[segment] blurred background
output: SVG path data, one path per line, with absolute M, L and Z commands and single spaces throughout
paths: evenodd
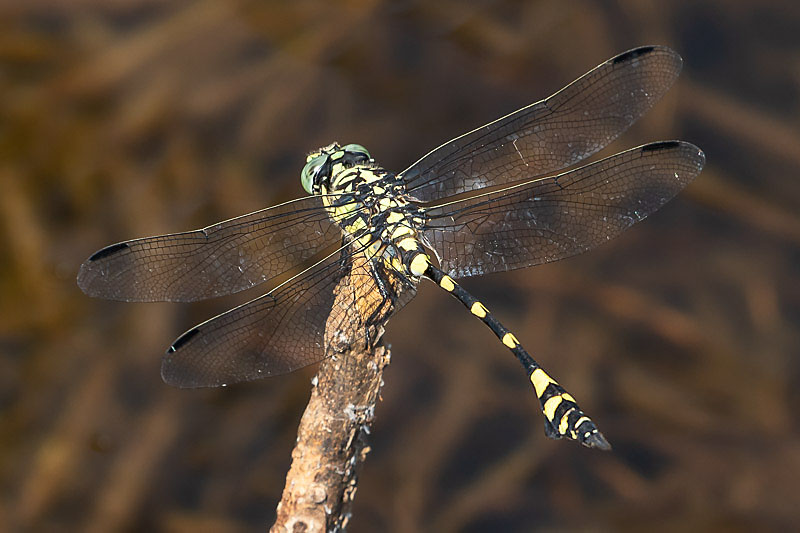
M 684 139 L 703 147 L 709 162 L 700 177 L 673 202 L 605 247 L 560 263 L 464 281 L 497 314 L 539 360 L 575 394 L 615 447 L 607 454 L 544 438 L 538 404 L 518 363 L 453 300 L 429 285 L 389 324 L 386 340 L 394 350 L 359 486 L 350 531 L 702 530 L 787 530 L 800 521 L 800 4 L 784 1 L 411 1 L 292 2 L 148 0 L 37 0 L 0 3 L 0 517 L 8 531 L 260 531 L 272 523 L 314 368 L 278 378 L 215 390 L 176 390 L 160 381 L 160 354 L 186 328 L 257 295 L 260 290 L 197 304 L 128 304 L 88 299 L 74 283 L 79 264 L 95 250 L 119 240 L 196 228 L 302 195 L 298 177 L 307 151 L 335 140 L 364 144 L 384 167 L 401 171 L 435 145 L 551 93 L 616 53 L 644 44 L 667 44 L 683 55 L 683 76 L 660 104 L 602 155 L 657 139 Z

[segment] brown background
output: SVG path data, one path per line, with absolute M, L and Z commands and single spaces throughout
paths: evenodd
M 641 44 L 668 44 L 684 55 L 685 72 L 665 100 L 604 154 L 653 140 L 679 138 L 696 143 L 707 152 L 708 168 L 677 200 L 609 245 L 565 262 L 465 281 L 577 397 L 616 447 L 610 455 L 545 439 L 533 393 L 513 357 L 457 303 L 429 285 L 390 323 L 387 338 L 394 348 L 350 531 L 471 531 L 700 529 L 705 530 L 787 529 L 800 522 L 800 175 L 800 8 L 794 0 L 705 2 L 576 1 L 234 2 L 53 0 L 1 3 L 0 28 L 0 519 L 13 531 L 259 530 L 271 523 L 313 370 L 221 390 L 182 391 L 170 388 L 159 380 L 159 355 L 183 330 L 260 292 L 195 304 L 127 304 L 90 300 L 74 284 L 78 265 L 94 250 L 119 240 L 198 227 L 299 196 L 304 152 L 333 140 L 363 143 L 384 166 L 398 171 L 444 140 L 549 94 L 614 54 Z

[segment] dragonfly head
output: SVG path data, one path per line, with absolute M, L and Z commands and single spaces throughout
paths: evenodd
M 363 146 L 356 144 L 341 146 L 337 143 L 332 144 L 314 151 L 307 156 L 306 163 L 301 174 L 301 181 L 304 189 L 310 194 L 320 194 L 323 185 L 328 188 L 333 170 L 336 165 L 341 165 L 345 168 L 349 168 L 357 164 L 368 162 L 371 158 L 370 154 Z

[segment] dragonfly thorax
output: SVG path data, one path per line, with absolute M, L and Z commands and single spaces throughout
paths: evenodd
M 371 160 L 366 164 L 358 164 L 347 168 L 333 164 L 333 173 L 327 184 L 322 183 L 320 192 L 324 204 L 333 220 L 342 230 L 346 238 L 358 252 L 370 259 L 376 259 L 388 268 L 411 278 L 418 278 L 427 265 L 427 255 L 419 239 L 419 230 L 423 227 L 424 219 L 423 211 L 416 202 L 412 202 L 406 193 L 403 181 L 396 175 L 380 167 Z

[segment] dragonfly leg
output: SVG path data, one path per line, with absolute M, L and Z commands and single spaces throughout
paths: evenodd
M 378 259 L 370 259 L 369 264 L 370 270 L 381 298 L 380 301 L 364 322 L 367 329 L 365 339 L 368 347 L 374 340 L 370 333 L 371 327 L 384 319 L 386 314 L 395 306 L 397 301 L 395 289 L 392 288 L 391 280 Z M 407 283 L 404 278 L 400 278 L 400 283 Z M 401 273 L 395 273 L 400 277 Z M 388 303 L 389 309 L 386 308 Z
M 573 397 L 534 360 L 522 346 L 514 335 L 498 321 L 486 307 L 450 277 L 433 265 L 429 265 L 424 275 L 455 297 L 474 315 L 481 319 L 514 354 L 525 368 L 541 405 L 545 420 L 545 432 L 548 437 L 556 439 L 565 438 L 576 440 L 588 447 L 610 450 L 610 445 L 591 419 L 582 411 Z
M 368 349 L 376 339 L 373 335 L 377 335 L 377 331 L 373 328 L 386 304 L 390 300 L 391 296 L 386 288 L 385 280 L 375 266 L 374 260 L 369 260 L 368 264 L 371 272 L 372 278 L 375 282 L 380 296 L 380 301 L 371 311 L 364 321 L 363 326 L 365 328 L 364 343 L 364 348 Z

